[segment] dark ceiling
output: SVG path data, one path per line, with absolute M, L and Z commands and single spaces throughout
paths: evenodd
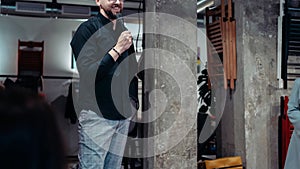
M 1 0 L 0 10 L 1 8 L 1 14 L 15 15 L 20 16 L 43 17 L 63 18 L 84 19 L 97 14 L 99 10 L 94 1 L 95 0 Z M 143 10 L 143 0 L 126 0 L 126 3 L 124 5 L 123 15 L 127 15 L 135 13 L 142 12 Z
M 0 8 L 1 14 L 8 15 L 23 16 L 51 18 L 61 18 L 82 19 L 86 19 L 92 16 L 97 14 L 99 10 L 98 5 L 97 7 L 94 0 L 0 0 Z M 144 0 L 125 0 L 124 8 L 123 13 L 124 16 L 134 14 L 139 12 L 143 12 Z M 202 11 L 197 13 L 197 20 L 198 26 L 203 26 L 203 21 L 205 13 Z M 205 1 L 212 1 L 210 0 L 198 0 L 197 4 L 197 8 L 201 7 L 201 6 L 205 5 Z

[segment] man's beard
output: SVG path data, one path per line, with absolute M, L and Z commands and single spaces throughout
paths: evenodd
M 109 19 L 113 20 L 118 18 L 119 15 L 117 15 L 121 13 L 121 10 L 120 13 L 114 14 L 113 14 L 111 10 L 109 10 L 103 9 L 106 14 L 107 15 Z

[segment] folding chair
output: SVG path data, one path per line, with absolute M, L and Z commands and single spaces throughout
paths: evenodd
M 40 42 L 26 41 L 20 41 L 19 39 L 18 44 L 18 76 L 17 83 L 22 86 L 28 88 L 30 88 L 37 92 L 38 91 L 38 87 L 42 87 L 41 80 L 41 78 L 43 74 L 43 65 L 44 45 L 44 41 Z

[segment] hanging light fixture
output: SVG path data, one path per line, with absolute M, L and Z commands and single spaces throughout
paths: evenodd
M 210 6 L 214 5 L 214 0 L 201 0 L 197 1 L 197 13 L 199 13 L 203 11 L 203 9 L 204 11 L 206 7 L 210 7 Z

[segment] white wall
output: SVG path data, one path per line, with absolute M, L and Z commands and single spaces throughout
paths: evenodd
M 72 36 L 72 31 L 75 31 L 80 24 L 86 20 L 65 19 L 43 18 L 11 16 L 0 15 L 0 75 L 17 75 L 17 55 L 18 39 L 25 41 L 44 41 L 44 46 L 45 50 L 44 57 L 44 76 L 69 76 L 67 77 L 77 76 L 77 72 L 76 69 L 71 69 L 71 50 L 70 43 Z M 46 95 L 49 101 L 52 101 L 61 94 L 66 95 L 66 92 L 68 85 L 66 85 L 67 79 L 44 79 L 44 89 L 43 91 Z M 131 31 L 133 36 L 136 36 L 138 32 L 138 24 L 126 23 L 127 28 Z M 0 81 L 4 82 L 5 78 L 0 78 Z M 141 25 L 141 34 L 143 29 Z M 138 45 L 141 46 L 141 40 Z
M 203 70 L 205 67 L 207 60 L 207 44 L 206 33 L 206 29 L 204 28 L 198 28 L 197 35 L 197 47 L 200 47 L 200 63 L 201 61 L 200 68 L 201 66 L 200 70 Z
M 1 75 L 17 75 L 17 51 L 18 39 L 25 41 L 44 41 L 45 45 L 44 62 L 44 76 L 71 76 L 76 71 L 71 69 L 71 50 L 70 43 L 72 36 L 72 31 L 76 30 L 80 23 L 81 23 L 85 20 L 58 19 L 44 18 L 23 17 L 15 16 L 6 16 L 2 15 L 0 18 L 0 72 Z M 136 35 L 138 31 L 138 25 L 136 24 L 127 23 L 126 25 L 133 35 Z M 141 45 L 141 42 L 138 44 Z M 141 31 L 142 33 L 142 26 Z
M 44 76 L 70 76 L 75 72 L 71 68 L 71 49 L 69 44 L 72 36 L 72 31 L 75 30 L 82 21 L 77 20 L 62 19 L 40 18 L 35 18 L 12 16 L 0 16 L 0 74 L 17 75 L 17 47 L 18 39 L 25 41 L 44 41 L 44 45 L 45 50 L 44 57 Z
M 85 20 L 58 19 L 44 18 L 37 18 L 13 16 L 6 16 L 0 15 L 0 75 L 17 75 L 17 57 L 18 39 L 25 41 L 44 41 L 44 46 L 45 50 L 44 57 L 44 76 L 67 76 L 69 77 L 76 76 L 77 72 L 75 69 L 71 69 L 71 50 L 70 43 L 72 36 L 72 31 L 76 31 L 77 27 Z M 50 103 L 55 103 L 59 106 L 56 107 L 59 125 L 65 137 L 67 146 L 67 151 L 68 155 L 77 155 L 77 125 L 70 124 L 69 120 L 64 118 L 64 104 L 58 103 L 62 97 L 60 96 L 67 96 L 69 86 L 71 81 L 67 79 L 43 79 L 43 93 L 45 93 L 47 101 Z M 126 25 L 131 32 L 133 36 L 136 36 L 138 31 L 138 24 L 127 23 Z M 0 82 L 5 80 L 5 78 L 0 78 Z M 139 46 L 141 46 L 141 42 L 139 42 Z M 15 77 L 10 79 L 15 80 Z M 142 33 L 142 26 L 141 31 Z

